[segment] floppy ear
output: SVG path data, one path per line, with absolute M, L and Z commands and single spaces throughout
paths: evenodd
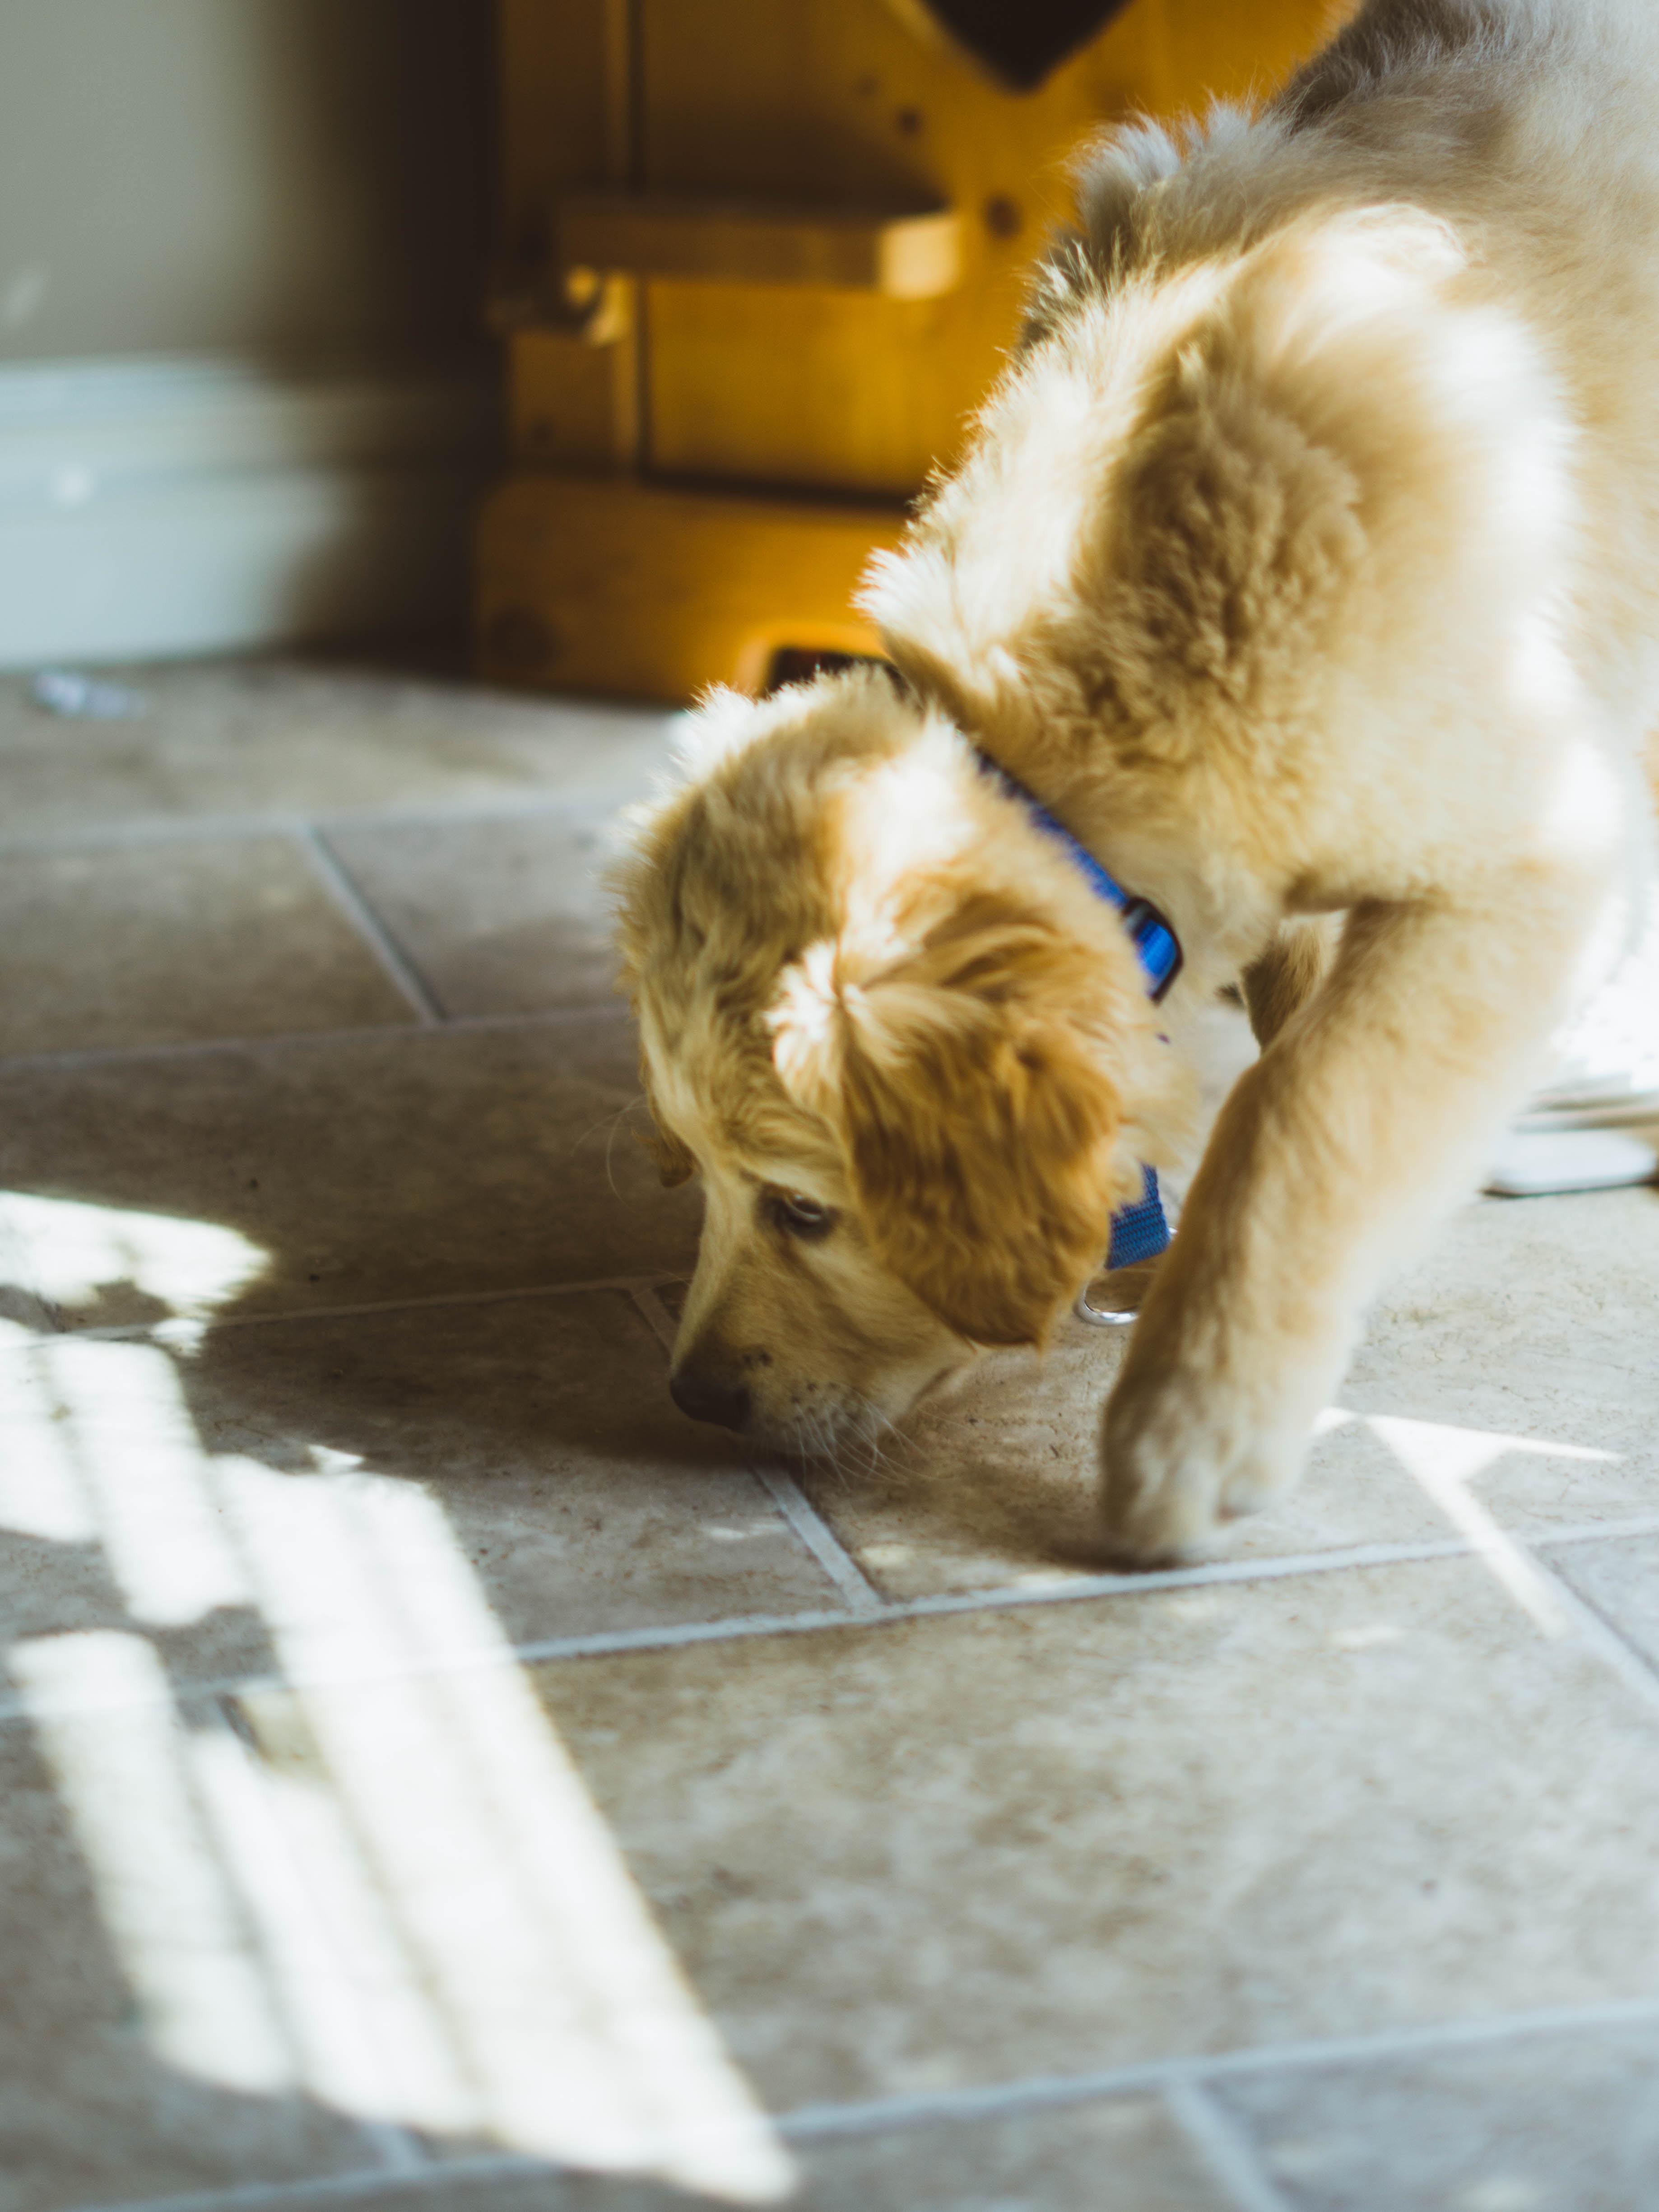
M 1041 1344 L 1060 1308 L 1103 1256 L 1122 1165 L 1115 1157 L 1118 1097 L 1101 1063 L 1101 1038 L 1086 1020 L 1100 998 L 1097 960 L 1044 927 L 1024 921 L 976 921 L 970 914 L 865 982 L 850 980 L 857 962 L 842 946 L 819 945 L 789 974 L 774 1016 L 775 1062 L 787 1090 L 838 1128 L 862 1224 L 878 1258 L 954 1330 L 984 1345 Z
M 642 1127 L 636 1120 L 631 1124 L 634 1138 L 656 1164 L 661 1183 L 665 1188 L 673 1188 L 687 1182 L 696 1171 L 696 1159 L 683 1142 L 665 1127 L 658 1115 L 648 1066 L 641 1054 L 640 1069 L 648 1120 Z

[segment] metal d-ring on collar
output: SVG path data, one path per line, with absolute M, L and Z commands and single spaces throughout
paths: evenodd
M 1143 1164 L 1143 1196 L 1112 1216 L 1106 1267 L 1108 1272 L 1156 1257 L 1167 1249 L 1173 1238 L 1164 1212 L 1156 1170 Z M 1088 1301 L 1086 1284 L 1078 1294 L 1073 1309 L 1078 1318 L 1094 1327 L 1114 1328 L 1131 1325 L 1137 1316 L 1133 1312 L 1115 1312 L 1093 1307 Z
M 1063 850 L 1099 896 L 1116 909 L 1137 952 L 1149 995 L 1154 1003 L 1162 1001 L 1182 969 L 1184 956 L 1173 927 L 1151 902 L 1126 891 L 1101 864 L 1024 787 L 981 749 L 975 748 L 981 771 L 1024 810 L 1033 826 Z M 1159 1255 L 1171 1242 L 1154 1168 L 1143 1164 L 1143 1196 L 1112 1216 L 1106 1267 L 1110 1271 Z M 1092 1326 L 1111 1328 L 1129 1325 L 1136 1316 L 1130 1313 L 1110 1313 L 1088 1304 L 1085 1284 L 1073 1306 L 1079 1318 Z

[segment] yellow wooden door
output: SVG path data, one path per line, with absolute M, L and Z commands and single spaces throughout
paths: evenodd
M 502 319 L 508 327 L 515 471 L 484 512 L 478 560 L 481 654 L 486 673 L 507 680 L 678 696 L 714 678 L 754 683 L 769 641 L 854 647 L 871 641 L 847 605 L 867 550 L 896 535 L 904 501 L 954 456 L 1017 331 L 1025 269 L 1068 205 L 1068 164 L 1091 131 L 1138 110 L 1165 116 L 1267 88 L 1315 46 L 1332 11 L 1323 0 L 1138 0 L 1033 94 L 1010 93 L 885 0 L 501 0 L 504 157 Z M 951 240 L 919 298 L 876 276 L 878 239 L 896 234 Z M 623 266 L 572 265 L 578 253 L 622 261 Z
M 1316 42 L 1324 0 L 1140 0 L 1034 94 L 1011 94 L 948 47 L 924 42 L 884 0 L 640 0 L 638 62 L 641 182 L 651 189 L 958 210 L 963 247 L 961 282 L 939 299 L 906 301 L 842 291 L 654 282 L 646 286 L 646 455 L 655 473 L 903 496 L 915 491 L 933 465 L 951 461 L 1017 330 L 1024 273 L 1047 233 L 1067 211 L 1067 164 L 1090 131 L 1136 107 L 1166 112 L 1213 90 L 1232 96 L 1276 76 Z

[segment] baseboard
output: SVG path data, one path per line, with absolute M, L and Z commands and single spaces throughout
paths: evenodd
M 375 375 L 280 372 L 234 361 L 154 359 L 0 367 L 0 665 L 190 653 L 458 623 L 464 612 L 472 514 L 497 453 L 491 380 L 481 374 Z

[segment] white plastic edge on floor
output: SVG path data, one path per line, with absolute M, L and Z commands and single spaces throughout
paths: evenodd
M 496 403 L 488 370 L 385 373 L 277 369 L 235 358 L 159 358 L 0 365 L 0 666 L 225 650 L 403 626 L 460 608 L 472 511 L 495 458 Z

